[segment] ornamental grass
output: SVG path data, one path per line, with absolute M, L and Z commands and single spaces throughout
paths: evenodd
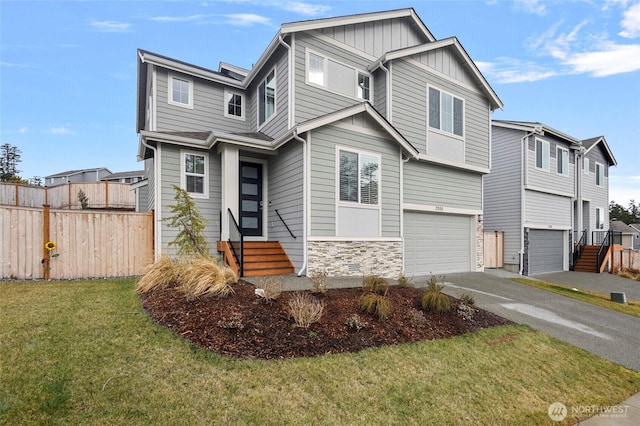
M 178 287 L 178 290 L 182 291 L 188 300 L 193 300 L 204 295 L 216 297 L 226 297 L 233 292 L 232 284 L 238 282 L 238 277 L 232 270 L 215 259 L 207 257 L 194 257 L 181 277 L 181 283 Z
M 156 262 L 148 266 L 145 273 L 137 283 L 136 290 L 139 293 L 145 293 L 153 289 L 164 289 L 175 286 L 179 283 L 180 277 L 184 272 L 186 266 L 184 261 L 171 259 L 168 255 L 162 255 Z

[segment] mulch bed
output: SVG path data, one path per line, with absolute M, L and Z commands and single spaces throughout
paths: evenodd
M 451 337 L 498 325 L 511 324 L 509 320 L 477 308 L 471 320 L 464 320 L 456 314 L 459 301 L 451 297 L 452 311 L 444 314 L 425 313 L 420 308 L 420 300 L 424 290 L 410 287 L 392 286 L 388 293 L 392 308 L 390 316 L 384 320 L 358 311 L 358 301 L 363 292 L 361 288 L 341 289 L 332 289 L 314 296 L 325 301 L 325 311 L 320 321 L 305 329 L 296 326 L 288 313 L 288 301 L 293 293 L 284 292 L 277 300 L 268 302 L 256 296 L 253 285 L 242 280 L 233 286 L 235 292 L 227 298 L 204 297 L 188 302 L 183 294 L 173 289 L 153 290 L 141 295 L 143 307 L 158 323 L 171 329 L 196 345 L 220 354 L 237 358 L 277 359 L 359 351 L 366 348 Z M 357 331 L 344 323 L 355 313 L 366 323 L 365 327 Z

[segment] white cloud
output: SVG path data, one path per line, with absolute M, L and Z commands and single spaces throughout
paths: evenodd
M 327 5 L 312 4 L 301 2 L 294 1 L 292 2 L 286 2 L 283 4 L 283 8 L 288 11 L 310 16 L 314 16 L 330 11 L 331 7 Z
M 92 27 L 101 32 L 107 32 L 116 33 L 129 32 L 133 24 L 114 21 L 93 21 L 89 23 Z
M 475 62 L 481 71 L 488 79 L 496 82 L 505 84 L 514 83 L 532 82 L 546 79 L 557 75 L 557 72 L 534 62 L 526 62 L 510 58 L 503 57 L 494 62 Z
M 192 15 L 190 16 L 185 16 L 181 17 L 177 16 L 162 16 L 152 17 L 148 20 L 159 22 L 192 22 L 199 21 L 205 18 L 207 15 Z
M 564 61 L 565 64 L 569 65 L 574 73 L 588 73 L 595 77 L 601 77 L 636 71 L 640 70 L 640 44 L 636 45 L 621 45 L 613 43 L 606 43 L 598 50 L 590 52 L 578 53 L 571 54 Z
M 632 5 L 624 12 L 623 17 L 621 24 L 623 31 L 619 32 L 618 35 L 629 39 L 640 37 L 640 2 L 639 2 Z
M 28 132 L 28 128 L 26 127 L 21 127 L 19 130 L 20 135 L 21 134 L 24 134 Z
M 75 132 L 69 129 L 64 126 L 60 126 L 58 127 L 54 127 L 50 128 L 50 132 L 55 135 L 71 135 L 75 134 Z
M 626 206 L 630 200 L 640 201 L 640 175 L 623 176 L 611 175 L 609 179 L 609 199 L 621 205 Z
M 524 11 L 528 13 L 540 15 L 545 15 L 547 11 L 546 5 L 542 4 L 539 0 L 516 0 L 515 3 L 516 8 Z
M 229 24 L 239 26 L 248 26 L 256 24 L 270 24 L 270 20 L 267 18 L 259 15 L 253 14 L 246 14 L 242 13 L 240 14 L 231 14 L 223 15 L 228 19 L 227 22 Z

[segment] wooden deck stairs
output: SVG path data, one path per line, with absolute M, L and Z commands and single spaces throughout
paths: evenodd
M 294 267 L 282 245 L 277 241 L 255 242 L 244 242 L 244 270 L 242 276 L 255 276 L 270 275 L 291 274 L 295 272 Z M 223 241 L 218 241 L 218 250 L 224 253 L 225 262 L 240 276 L 240 267 L 233 255 L 229 242 Z
M 584 272 L 590 272 L 594 273 L 599 272 L 603 272 L 605 267 L 607 263 L 606 261 L 609 257 L 609 253 L 605 256 L 605 260 L 602 265 L 598 265 L 598 253 L 600 249 L 600 246 L 592 245 L 586 245 L 577 261 L 573 271 Z M 611 250 L 611 247 L 608 248 Z

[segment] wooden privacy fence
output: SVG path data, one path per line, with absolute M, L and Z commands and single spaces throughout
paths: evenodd
M 129 276 L 142 274 L 146 266 L 153 261 L 153 213 L 113 212 L 78 210 L 54 210 L 48 208 L 0 207 L 0 270 L 2 279 L 64 279 Z M 55 242 L 56 248 L 50 252 L 44 246 L 49 241 Z
M 87 208 L 100 209 L 135 209 L 135 192 L 131 190 L 130 184 L 104 181 L 103 182 L 70 183 L 49 187 L 28 186 L 12 183 L 0 183 L 0 205 L 4 205 L 28 207 L 39 207 L 47 205 L 57 209 L 82 209 L 78 195 L 82 190 L 87 198 Z
M 488 268 L 502 268 L 504 265 L 504 231 L 491 231 L 489 232 L 484 232 L 484 266 Z
M 624 249 L 622 250 L 614 250 L 612 254 L 612 261 L 613 265 L 611 269 L 613 273 L 623 269 L 631 269 L 640 270 L 640 250 Z

